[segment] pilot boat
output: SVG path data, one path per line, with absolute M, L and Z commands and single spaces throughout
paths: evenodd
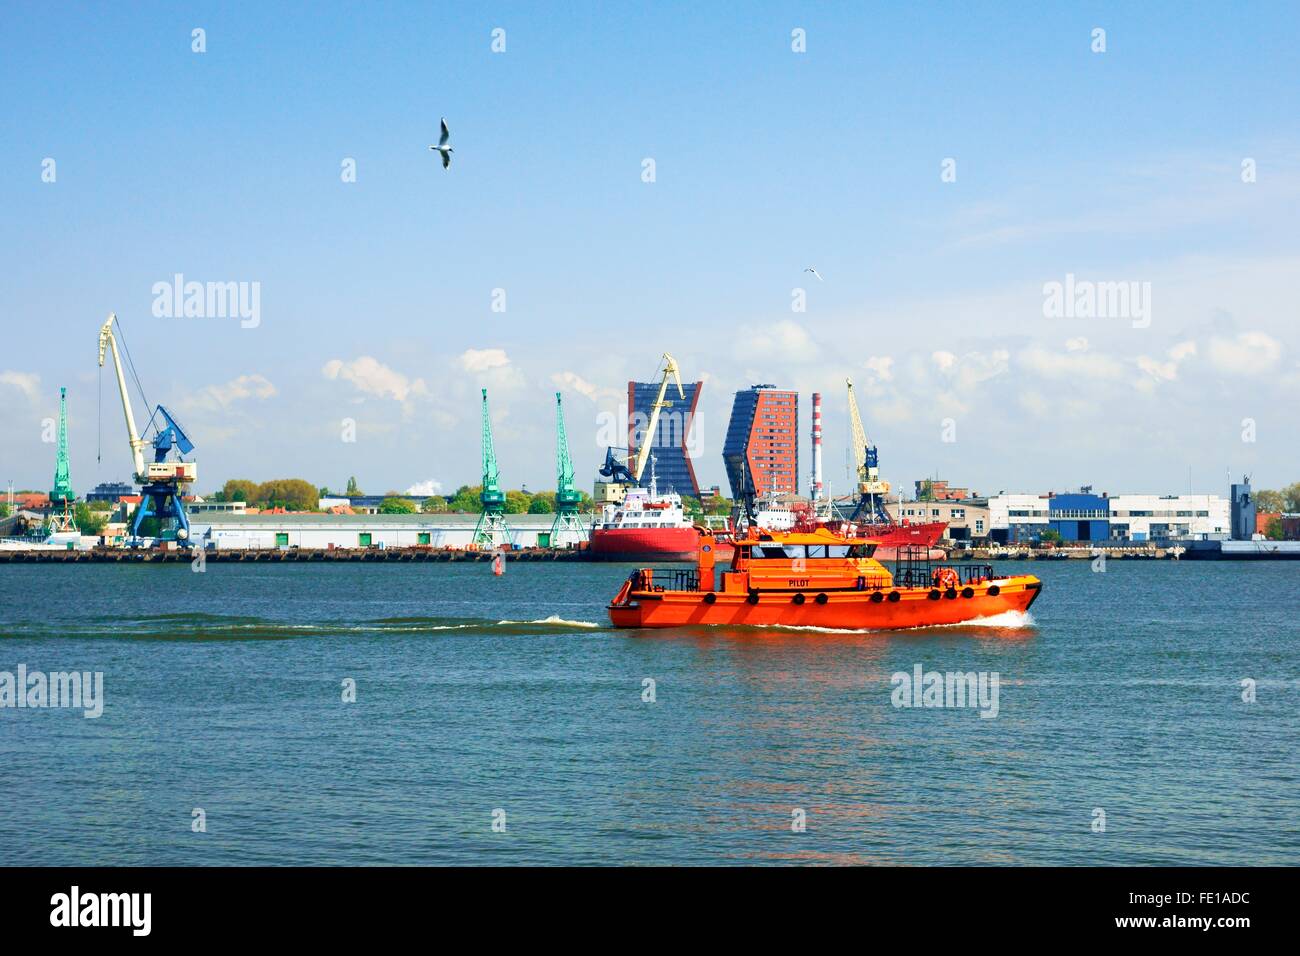
M 840 629 L 897 629 L 961 623 L 1013 611 L 1027 611 L 1040 594 L 1042 584 L 1034 575 L 997 575 L 989 564 L 932 563 L 928 548 L 900 552 L 892 572 L 874 556 L 878 541 L 822 529 L 803 532 L 756 531 L 735 540 L 730 566 L 718 573 L 716 543 L 712 534 L 699 534 L 696 569 L 639 569 L 631 574 L 607 608 L 613 626 L 625 628 L 659 628 L 695 625 L 763 625 L 812 626 Z

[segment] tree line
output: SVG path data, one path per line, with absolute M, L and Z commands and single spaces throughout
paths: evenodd
M 244 502 L 249 506 L 264 510 L 282 508 L 288 511 L 319 511 L 320 498 L 365 496 L 354 478 L 349 478 L 345 492 L 337 495 L 325 486 L 318 487 L 303 479 L 279 479 L 258 483 L 244 479 L 229 479 L 220 490 L 208 496 L 211 501 Z M 477 514 L 481 511 L 481 485 L 462 485 L 452 494 L 420 497 L 393 490 L 386 492 L 379 506 L 379 512 L 388 514 L 447 513 Z M 524 489 L 511 489 L 505 492 L 505 514 L 550 514 L 555 512 L 555 491 L 530 492 Z M 683 496 L 683 508 L 689 514 L 729 514 L 732 503 L 726 499 L 712 499 L 706 508 L 697 498 Z M 580 511 L 594 510 L 595 502 L 586 492 L 581 492 Z

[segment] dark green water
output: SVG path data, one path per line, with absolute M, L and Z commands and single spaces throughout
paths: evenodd
M 1086 562 L 1006 565 L 1038 574 L 1046 584 L 1029 622 L 884 634 L 699 629 L 676 633 L 610 631 L 602 608 L 628 571 L 624 566 L 512 565 L 500 580 L 483 565 L 211 565 L 200 575 L 183 566 L 0 567 L 0 671 L 103 671 L 104 714 L 95 720 L 69 709 L 0 709 L 0 757 L 5 783 L 0 832 L 7 864 L 525 863 L 1300 864 L 1299 694 L 1300 564 L 1113 562 L 1100 574 Z M 998 716 L 983 720 L 975 709 L 906 709 L 891 705 L 892 673 L 924 669 L 998 673 Z M 206 812 L 207 833 L 191 832 L 193 809 Z M 1241 680 L 1256 681 L 1257 702 L 1243 703 Z M 343 680 L 356 680 L 357 702 L 341 701 Z M 654 679 L 657 702 L 642 702 L 644 679 Z M 806 812 L 806 832 L 791 831 L 794 810 Z M 493 810 L 505 810 L 506 831 L 493 832 Z M 1093 832 L 1095 808 L 1105 811 L 1106 832 Z

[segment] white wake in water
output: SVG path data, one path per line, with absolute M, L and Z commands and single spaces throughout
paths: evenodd
M 498 625 L 545 625 L 591 629 L 601 627 L 600 623 L 570 620 L 562 618 L 557 615 L 552 615 L 545 618 L 527 621 L 502 620 L 497 622 Z
M 920 625 L 915 627 L 895 629 L 869 628 L 835 628 L 812 625 L 744 625 L 765 629 L 834 634 L 859 634 L 876 633 L 887 634 L 892 630 L 903 631 L 945 628 L 980 627 L 1003 629 L 1021 629 L 1035 627 L 1035 622 L 1029 612 L 1015 611 L 1007 611 L 996 615 L 945 624 Z
M 1005 629 L 1020 629 L 1034 627 L 1036 623 L 1028 611 L 1007 611 L 996 615 L 943 625 L 932 625 L 939 627 L 989 627 Z

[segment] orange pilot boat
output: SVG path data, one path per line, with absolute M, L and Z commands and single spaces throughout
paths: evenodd
M 873 557 L 878 542 L 870 538 L 845 536 L 824 528 L 805 532 L 760 531 L 735 540 L 730 567 L 721 571 L 720 582 L 715 570 L 716 542 L 708 533 L 700 533 L 696 570 L 639 569 L 628 578 L 607 609 L 614 627 L 655 628 L 697 625 L 766 625 L 811 626 L 841 629 L 896 629 L 960 623 L 1012 611 L 1026 611 L 1040 594 L 1041 582 L 1033 575 L 997 576 L 991 565 L 932 563 L 927 549 L 899 553 L 893 572 Z

